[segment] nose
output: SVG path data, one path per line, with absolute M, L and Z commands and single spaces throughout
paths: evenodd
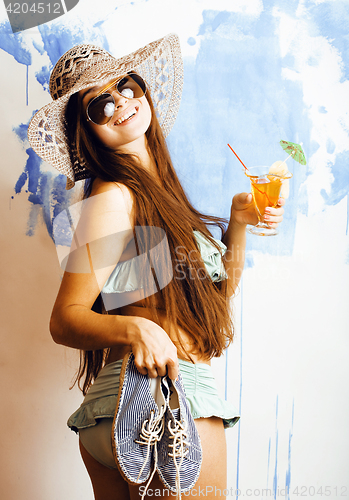
M 120 94 L 115 90 L 114 89 L 112 93 L 115 103 L 115 109 L 117 109 L 121 107 L 128 102 L 128 98 Z

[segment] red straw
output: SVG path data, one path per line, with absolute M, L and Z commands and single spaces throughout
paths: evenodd
M 227 144 L 228 146 L 240 162 L 243 166 L 246 169 L 244 170 L 248 170 L 248 169 L 244 164 L 237 154 L 235 152 L 231 146 L 229 145 L 231 144 Z

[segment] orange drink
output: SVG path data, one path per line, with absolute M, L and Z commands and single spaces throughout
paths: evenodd
M 278 234 L 277 230 L 268 226 L 264 221 L 264 215 L 266 207 L 275 207 L 279 198 L 283 182 L 293 176 L 290 172 L 284 172 L 281 174 L 269 174 L 269 167 L 253 167 L 245 171 L 245 174 L 250 178 L 252 194 L 255 208 L 259 221 L 257 225 L 248 228 L 248 232 L 259 235 L 264 236 L 274 235 Z
M 266 178 L 255 178 L 251 177 L 251 187 L 253 198 L 257 212 L 259 220 L 262 220 L 264 215 L 265 209 L 267 207 L 275 207 L 279 198 L 282 182 L 277 176 L 266 176 Z

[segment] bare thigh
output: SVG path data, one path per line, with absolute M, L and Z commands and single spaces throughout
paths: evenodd
M 225 434 L 222 420 L 216 417 L 196 419 L 195 423 L 199 433 L 201 441 L 203 453 L 203 459 L 199 479 L 190 493 L 185 494 L 184 498 L 194 498 L 217 499 L 224 500 L 223 492 L 226 488 L 227 478 L 227 469 L 226 446 Z M 175 498 L 175 494 L 167 491 L 164 485 L 156 474 L 148 489 L 149 495 L 144 496 L 146 499 L 153 498 L 162 499 Z M 130 494 L 130 500 L 140 500 L 142 492 L 139 485 L 128 485 Z
M 130 500 L 128 484 L 122 477 L 118 469 L 111 469 L 101 464 L 90 455 L 79 440 L 80 449 L 81 455 L 88 473 L 90 477 L 92 484 L 95 497 L 95 500 Z

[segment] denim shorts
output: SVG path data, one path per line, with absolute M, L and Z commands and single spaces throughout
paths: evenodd
M 73 430 L 79 433 L 81 442 L 90 454 L 101 463 L 110 468 L 116 468 L 111 443 L 112 424 L 116 408 L 119 385 L 119 379 L 121 367 L 123 360 L 118 360 L 103 367 L 93 384 L 89 389 L 81 406 L 69 418 L 67 424 Z M 203 363 L 194 364 L 190 362 L 179 359 L 179 366 L 187 398 L 193 418 L 207 418 L 213 416 L 222 418 L 224 428 L 233 427 L 240 417 L 238 413 L 232 405 L 218 395 L 215 379 L 212 372 L 211 366 Z

